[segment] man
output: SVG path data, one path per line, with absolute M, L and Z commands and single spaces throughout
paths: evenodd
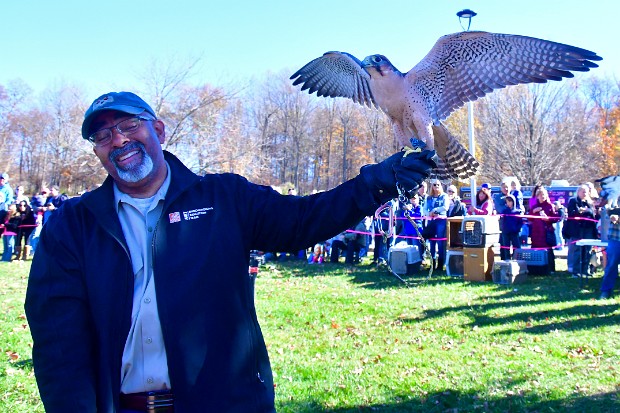
M 281 195 L 267 187 L 255 185 L 234 174 L 196 176 L 171 154 L 162 150 L 166 127 L 147 103 L 131 92 L 108 93 L 95 100 L 85 114 L 81 135 L 94 144 L 94 151 L 109 175 L 101 187 L 64 203 L 44 226 L 30 274 L 25 306 L 34 342 L 33 361 L 40 393 L 47 412 L 113 412 L 146 411 L 149 398 L 159 406 L 158 412 L 274 413 L 273 379 L 267 352 L 254 308 L 254 281 L 248 274 L 249 250 L 299 250 L 326 239 L 357 223 L 382 203 L 397 195 L 396 180 L 407 193 L 416 189 L 434 166 L 434 152 L 401 152 L 378 164 L 364 166 L 355 178 L 330 191 L 304 197 Z
M 604 270 L 604 274 L 600 289 L 601 291 L 600 299 L 603 300 L 612 298 L 615 284 L 618 277 L 618 265 L 620 265 L 620 208 L 615 208 L 608 211 L 610 222 L 607 234 L 607 239 L 608 245 L 606 249 L 607 255 L 607 262 Z
M 501 183 L 500 190 L 502 191 L 499 193 L 492 194 L 493 202 L 495 210 L 500 216 L 499 220 L 500 234 L 500 260 L 508 260 L 511 258 L 510 249 L 504 247 L 510 243 L 510 241 L 504 230 L 504 217 L 502 212 L 506 210 L 507 206 L 506 198 L 509 194 L 509 190 L 507 178 L 505 178 Z M 517 207 L 513 205 L 513 207 Z
M 13 190 L 9 184 L 9 176 L 6 172 L 0 174 L 0 191 L 4 196 L 5 201 L 4 202 L 3 207 L 5 211 L 8 210 L 8 206 L 12 203 L 14 198 L 14 194 Z
M 596 211 L 593 203 L 589 196 L 590 190 L 587 184 L 582 184 L 578 188 L 575 196 L 569 199 L 566 209 L 566 214 L 568 218 L 567 227 L 567 232 L 569 236 L 568 242 L 569 246 L 567 257 L 568 265 L 574 278 L 578 278 L 582 276 L 590 276 L 590 270 L 591 246 L 580 246 L 576 243 L 581 239 L 590 239 L 597 238 L 596 221 Z
M 56 209 L 60 207 L 68 198 L 69 197 L 65 194 L 61 194 L 59 191 L 59 187 L 55 185 L 53 186 L 52 186 L 50 190 L 50 194 L 47 199 L 45 203 L 46 205 L 51 203 L 52 204 L 53 204 Z

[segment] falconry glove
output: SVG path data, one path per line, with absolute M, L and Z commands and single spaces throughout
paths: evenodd
M 436 155 L 435 151 L 425 150 L 419 153 L 407 148 L 391 156 L 382 162 L 363 166 L 360 171 L 360 175 L 371 189 L 373 195 L 381 204 L 389 200 L 398 197 L 399 193 L 397 187 L 397 183 L 407 196 L 411 196 L 420 186 L 423 181 L 427 179 L 432 169 L 436 167 Z

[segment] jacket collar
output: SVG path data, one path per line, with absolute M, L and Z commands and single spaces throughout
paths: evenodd
M 114 183 L 112 177 L 108 176 L 100 187 L 83 195 L 81 199 L 81 203 L 94 214 L 104 228 L 108 228 L 111 233 L 121 239 L 123 239 L 122 231 L 114 203 Z M 164 210 L 168 205 L 189 187 L 199 181 L 200 177 L 189 170 L 177 157 L 164 150 L 164 157 L 170 166 L 171 176 L 171 180 L 169 188 L 165 198 Z

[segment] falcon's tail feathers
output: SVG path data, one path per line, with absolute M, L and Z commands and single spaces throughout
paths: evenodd
M 433 177 L 442 181 L 450 181 L 455 180 L 464 181 L 476 175 L 480 166 L 478 162 L 470 152 L 458 141 L 456 137 L 449 132 L 446 127 L 441 125 L 433 126 L 433 130 L 435 141 L 435 146 L 440 159 L 432 173 Z

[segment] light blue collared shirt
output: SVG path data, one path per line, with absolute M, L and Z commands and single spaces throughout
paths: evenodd
M 153 237 L 163 210 L 163 203 L 170 184 L 171 176 L 170 166 L 166 162 L 167 176 L 159 190 L 154 196 L 144 199 L 134 198 L 122 192 L 114 184 L 115 205 L 130 254 L 134 277 L 134 284 L 131 326 L 123 352 L 121 374 L 121 392 L 125 394 L 157 390 L 170 389 L 170 383 L 165 349 L 159 316 L 158 314 L 152 263 Z

